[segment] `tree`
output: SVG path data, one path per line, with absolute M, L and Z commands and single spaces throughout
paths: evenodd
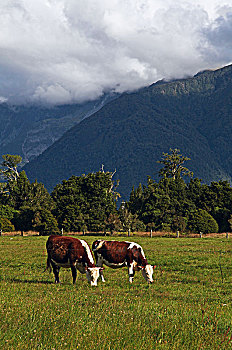
M 16 210 L 18 210 L 22 207 L 28 205 L 28 207 L 31 200 L 31 186 L 29 181 L 24 170 L 23 172 L 20 172 L 17 178 L 8 182 L 7 187 L 9 195 L 8 203 Z
M 14 209 L 14 216 L 12 220 L 16 228 L 21 231 L 26 231 L 33 230 L 37 231 L 41 234 L 50 234 L 59 232 L 58 226 L 57 222 L 52 213 L 55 206 L 55 204 L 47 190 L 45 189 L 43 184 L 36 182 L 30 183 L 24 170 L 22 171 L 14 177 L 16 178 L 10 177 L 6 186 L 7 192 L 7 202 L 8 206 Z M 15 160 L 15 165 L 17 162 L 17 157 Z M 9 209 L 8 211 L 10 215 Z
M 47 190 L 45 188 L 43 184 L 37 182 L 37 179 L 32 183 L 29 181 L 25 172 L 26 171 L 20 171 L 19 175 L 15 181 L 10 181 L 7 186 L 9 193 L 9 204 L 17 210 L 21 208 L 26 206 L 32 208 L 41 208 L 49 210 L 54 210 L 55 204 Z
M 213 216 L 216 221 L 217 221 L 219 228 L 219 232 L 226 232 L 230 231 L 231 228 L 230 221 L 229 222 L 231 215 L 231 210 L 230 210 L 226 208 L 221 208 L 217 207 L 213 209 L 215 210 L 214 211 Z
M 34 230 L 39 232 L 40 235 L 47 235 L 56 234 L 60 234 L 60 230 L 59 230 L 57 221 L 53 215 L 50 210 L 42 208 L 38 210 L 38 208 L 34 213 Z
M 57 218 L 60 228 L 63 227 L 68 231 L 82 231 L 83 227 L 89 231 L 105 231 L 105 223 L 111 212 L 113 214 L 117 212 L 116 205 L 116 194 L 114 190 L 114 184 L 112 180 L 112 173 L 101 171 L 98 172 L 80 176 L 73 176 L 69 179 L 62 182 L 62 184 L 58 184 L 54 189 L 52 193 L 52 197 L 56 204 L 55 214 Z
M 145 227 L 146 228 L 143 222 L 138 219 L 138 215 L 136 214 L 132 214 L 127 208 L 123 207 L 121 207 L 119 211 L 121 224 L 122 226 L 123 231 L 128 231 L 126 232 L 135 231 L 145 231 Z
M 1 165 L 3 168 L 4 169 L 0 169 L 0 174 L 4 179 L 8 181 L 12 180 L 14 181 L 18 178 L 19 174 L 17 167 L 22 161 L 22 157 L 18 155 L 12 155 L 6 154 L 8 155 L 4 155 L 1 157 L 5 160 L 2 161 Z
M 51 211 L 43 208 L 37 208 L 25 206 L 20 209 L 15 216 L 13 222 L 17 230 L 24 231 L 30 231 L 30 230 L 39 232 L 40 235 L 44 235 L 59 234 L 60 232 L 57 222 Z
M 122 228 L 122 224 L 118 215 L 114 213 L 110 213 L 108 218 L 106 219 L 105 224 L 105 229 L 110 231 L 110 233 L 112 236 L 114 231 L 118 231 Z
M 175 179 L 182 176 L 180 175 L 186 176 L 186 175 L 191 177 L 194 175 L 193 174 L 190 170 L 183 166 L 183 163 L 188 160 L 190 160 L 190 158 L 184 156 L 179 153 L 181 151 L 178 149 L 174 149 L 174 150 L 170 148 L 170 150 L 171 154 L 165 153 L 163 153 L 163 156 L 161 160 L 156 162 L 164 165 L 164 166 L 159 172 L 159 176 L 162 177 L 170 177 L 174 179 Z

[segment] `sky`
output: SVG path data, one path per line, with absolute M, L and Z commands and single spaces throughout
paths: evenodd
M 232 0 L 90 0 L 0 0 L 0 102 L 21 103 L 42 103 L 56 105 L 68 103 L 80 103 L 100 97 L 103 93 L 111 91 L 119 92 L 132 91 L 151 84 L 161 79 L 167 80 L 191 76 L 202 70 L 219 68 L 232 63 Z

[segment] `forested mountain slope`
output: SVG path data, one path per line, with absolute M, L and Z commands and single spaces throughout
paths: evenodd
M 57 183 L 74 175 L 98 171 L 104 163 L 105 170 L 112 171 L 117 170 L 115 177 L 120 179 L 118 190 L 124 198 L 128 196 L 133 185 L 137 186 L 139 182 L 145 183 L 147 175 L 156 176 L 160 166 L 156 161 L 160 159 L 163 152 L 168 152 L 170 148 L 179 148 L 182 154 L 192 159 L 185 165 L 194 172 L 194 176 L 202 179 L 208 183 L 213 180 L 226 179 L 230 180 L 232 175 L 232 65 L 215 71 L 204 71 L 191 78 L 167 82 L 162 81 L 134 93 L 124 94 L 117 99 L 109 103 L 96 113 L 69 130 L 57 141 L 42 154 L 25 166 L 25 171 L 31 180 L 36 178 L 44 184 L 50 191 Z
M 7 154 L 17 154 L 22 156 L 24 162 L 32 159 L 37 156 L 58 139 L 69 129 L 85 118 L 99 110 L 104 104 L 117 97 L 113 94 L 107 94 L 96 100 L 87 102 L 80 104 L 74 104 L 48 107 L 36 105 L 10 105 L 6 103 L 0 104 L 0 155 Z

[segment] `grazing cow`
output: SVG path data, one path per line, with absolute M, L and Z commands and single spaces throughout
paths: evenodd
M 68 268 L 70 267 L 72 272 L 73 282 L 75 284 L 77 273 L 76 268 L 83 274 L 86 273 L 87 280 L 90 282 L 91 286 L 96 286 L 99 275 L 101 268 L 95 266 L 93 256 L 90 249 L 88 245 L 85 241 L 70 237 L 60 236 L 53 235 L 48 238 L 46 245 L 48 255 L 47 262 L 47 270 L 49 267 L 51 272 L 51 264 L 55 278 L 55 283 L 59 283 L 59 273 L 60 267 Z
M 122 241 L 113 241 L 97 240 L 93 242 L 92 247 L 95 257 L 97 266 L 102 267 L 104 264 L 112 268 L 119 268 L 124 266 L 128 266 L 129 282 L 132 284 L 135 272 L 141 270 L 143 276 L 148 283 L 153 283 L 153 266 L 149 265 L 146 258 L 142 248 L 139 244 L 132 242 Z M 100 271 L 101 278 L 104 283 L 105 281 L 102 271 Z

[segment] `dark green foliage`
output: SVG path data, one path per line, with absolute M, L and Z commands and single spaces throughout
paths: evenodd
M 15 216 L 13 221 L 16 229 L 22 231 L 37 231 L 41 235 L 61 234 L 60 233 L 57 222 L 51 211 L 43 208 L 27 207 L 26 206 L 21 208 L 21 209 Z
M 37 231 L 42 235 L 60 234 L 61 233 L 58 227 L 58 224 L 56 219 L 53 215 L 50 210 L 42 208 L 41 209 L 34 212 L 34 230 Z
M 45 188 L 43 184 L 39 183 L 35 180 L 36 182 L 30 183 L 25 172 L 21 171 L 16 181 L 10 181 L 7 187 L 9 191 L 9 204 L 17 210 L 25 206 L 33 207 L 37 208 L 39 207 L 49 209 L 51 210 L 54 209 L 54 203 L 50 196 L 48 192 Z
M 17 212 L 17 210 L 16 210 L 12 207 L 8 205 L 0 205 L 0 217 L 2 218 L 6 218 L 10 220 L 12 220 L 15 215 Z
M 142 193 L 140 185 L 138 190 L 133 190 L 128 203 L 128 207 L 131 212 L 138 215 L 138 218 L 149 228 L 156 230 L 177 230 L 183 231 L 186 225 L 185 215 L 187 210 L 190 210 L 191 206 L 191 202 L 187 199 L 186 192 L 186 183 L 180 178 L 175 179 L 171 178 L 162 178 L 159 183 L 157 183 L 149 177 L 148 179 L 147 186 L 144 186 Z
M 3 225 L 13 228 L 12 223 L 16 230 L 27 231 L 31 230 L 38 231 L 41 235 L 60 234 L 62 229 L 67 232 L 76 231 L 110 232 L 119 231 L 129 232 L 151 230 L 190 232 L 227 232 L 231 229 L 232 205 L 232 188 L 227 181 L 213 182 L 209 185 L 203 184 L 201 179 L 195 178 L 186 183 L 181 176 L 191 172 L 182 165 L 189 158 L 182 156 L 176 148 L 171 155 L 163 154 L 165 162 L 161 161 L 165 166 L 160 172 L 161 177 L 158 183 L 148 175 L 146 185 L 139 184 L 138 188 L 133 187 L 128 202 L 122 202 L 118 211 L 116 207 L 116 201 L 119 194 L 115 191 L 118 185 L 114 186 L 112 178 L 115 173 L 105 172 L 103 165 L 101 171 L 80 176 L 74 176 L 57 185 L 50 196 L 44 185 L 35 181 L 31 184 L 23 170 L 14 179 L 10 177 L 3 187 L 0 208 L 0 218 L 10 220 Z M 174 174 L 171 170 L 171 168 L 175 169 Z
M 24 206 L 26 207 L 21 207 L 21 211 L 17 211 L 16 215 L 14 217 L 13 222 L 16 229 L 23 232 L 24 231 L 28 231 L 33 230 L 34 222 L 34 212 L 33 208 L 31 208 Z
M 16 181 L 9 181 L 8 184 L 7 188 L 9 192 L 9 204 L 17 210 L 26 205 L 30 202 L 31 196 L 31 191 L 30 189 L 31 185 L 24 171 L 22 171 L 19 175 Z
M 187 187 L 187 196 L 192 203 L 194 204 L 195 208 L 201 209 L 205 210 L 212 215 L 217 222 L 219 227 L 219 232 L 225 232 L 231 229 L 230 228 L 228 220 L 232 209 L 232 188 L 230 184 L 226 181 L 212 182 L 210 185 L 202 184 L 200 179 L 194 179 L 190 181 Z
M 38 231 L 42 235 L 47 235 L 60 232 L 58 228 L 57 222 L 51 211 L 54 209 L 55 205 L 49 193 L 44 187 L 44 185 L 37 182 L 30 183 L 24 171 L 21 171 L 16 181 L 9 181 L 7 187 L 9 191 L 9 198 L 8 202 L 17 212 L 14 217 L 13 220 L 16 229 L 23 231 L 27 231 L 31 230 Z
M 66 231 L 81 231 L 85 230 L 94 231 L 104 231 L 107 220 L 111 214 L 116 214 L 116 206 L 115 193 L 113 190 L 112 173 L 100 171 L 96 173 L 91 173 L 87 175 L 83 175 L 79 177 L 73 176 L 68 180 L 64 180 L 62 183 L 57 185 L 52 193 L 52 197 L 56 204 L 55 214 L 57 218 L 60 227 L 61 227 Z
M 58 225 L 56 220 L 51 211 L 53 210 L 55 205 L 49 193 L 44 187 L 44 185 L 37 182 L 30 183 L 26 175 L 25 171 L 18 172 L 16 167 L 21 157 L 9 155 L 3 157 L 7 162 L 6 167 L 12 169 L 14 177 L 11 173 L 7 173 L 7 182 L 4 187 L 4 199 L 3 203 L 0 207 L 0 217 L 6 218 L 14 223 L 16 230 L 25 231 L 34 230 L 44 235 L 54 233 L 59 233 Z
M 11 232 L 15 231 L 15 228 L 13 224 L 8 219 L 4 217 L 0 217 L 0 230 L 2 230 L 4 232 Z
M 148 230 L 153 229 L 153 230 L 189 232 L 201 232 L 205 233 L 212 232 L 227 232 L 231 229 L 229 220 L 232 212 L 232 188 L 229 183 L 225 181 L 213 182 L 209 185 L 203 184 L 198 178 L 192 179 L 187 184 L 179 176 L 175 179 L 171 178 L 163 178 L 157 183 L 148 176 L 147 185 L 142 188 L 140 184 L 138 189 L 133 188 L 131 194 L 130 199 L 125 205 L 131 213 L 135 215 L 146 225 Z
M 213 233 L 211 232 L 217 233 L 218 231 L 218 225 L 215 219 L 207 212 L 204 210 L 200 209 L 194 213 L 190 215 L 188 222 L 188 228 L 190 232 L 201 233 L 199 232 L 206 233 Z
M 171 154 L 163 154 L 163 159 L 159 162 L 165 166 L 160 170 L 161 180 L 157 183 L 148 176 L 146 187 L 139 185 L 138 189 L 132 188 L 130 199 L 126 205 L 130 213 L 137 215 L 140 220 L 146 225 L 148 229 L 167 231 L 178 231 L 182 232 L 186 231 L 207 233 L 212 232 L 224 232 L 229 230 L 230 226 L 230 217 L 232 209 L 232 189 L 229 183 L 226 181 L 213 182 L 209 185 L 203 184 L 198 178 L 192 179 L 186 184 L 180 176 L 191 173 L 187 168 L 183 167 L 183 163 L 190 158 L 182 156 L 177 149 L 171 150 Z

